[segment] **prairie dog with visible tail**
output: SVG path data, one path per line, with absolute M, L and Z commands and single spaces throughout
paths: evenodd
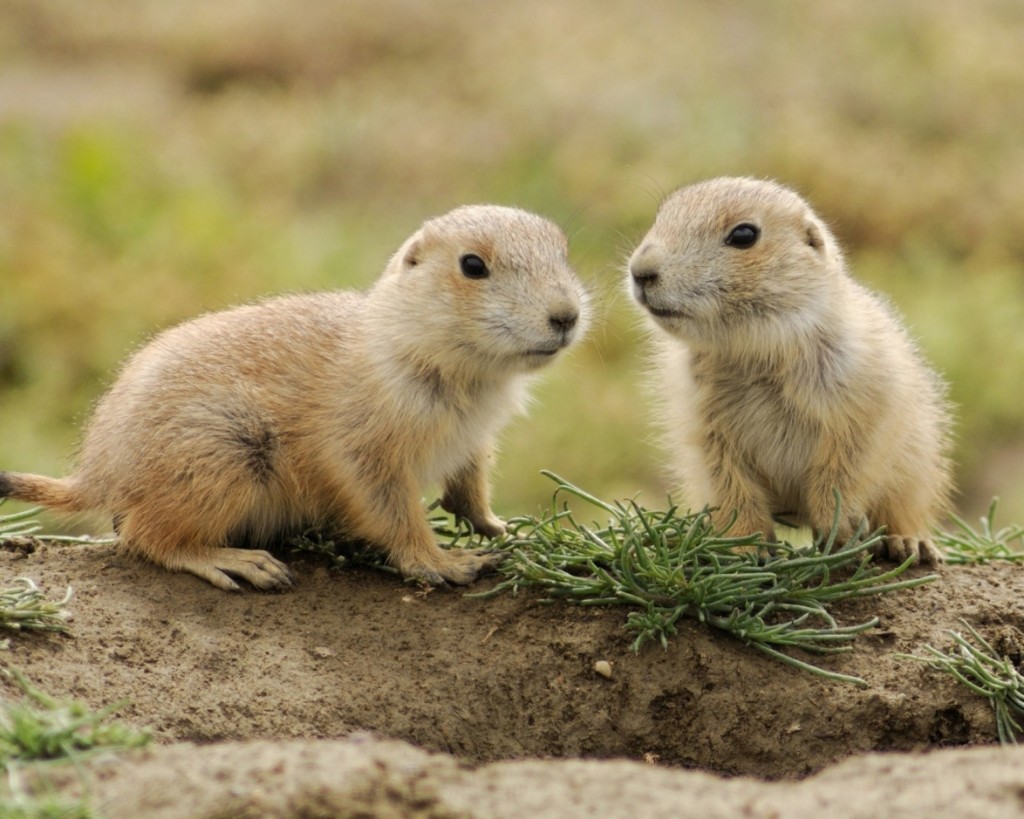
M 495 434 L 524 403 L 528 379 L 581 335 L 586 318 L 584 289 L 567 261 L 567 240 L 557 225 L 514 207 L 465 206 L 427 222 L 394 254 L 382 276 L 367 293 L 335 292 L 285 296 L 200 317 L 163 332 L 129 359 L 88 422 L 76 472 L 64 479 L 0 471 L 0 495 L 72 512 L 98 510 L 110 512 L 124 548 L 168 568 L 190 572 L 223 589 L 236 590 L 235 575 L 262 589 L 286 586 L 290 581 L 286 567 L 265 551 L 232 547 L 239 540 L 266 544 L 275 535 L 303 525 L 329 524 L 379 547 L 402 574 L 434 584 L 471 582 L 498 557 L 481 551 L 440 549 L 419 501 L 428 484 L 441 484 L 444 508 L 468 519 L 479 533 L 496 537 L 505 526 L 491 511 L 487 473 Z
M 842 496 L 839 537 L 846 541 L 864 520 L 871 527 L 886 526 L 885 553 L 897 561 L 913 556 L 931 564 L 942 559 L 930 536 L 933 527 L 949 505 L 952 485 L 949 445 L 950 416 L 943 383 L 926 364 L 888 304 L 849 277 L 839 246 L 824 223 L 798 194 L 776 183 L 743 178 L 718 178 L 686 187 L 668 196 L 628 264 L 632 293 L 663 332 L 658 377 L 664 437 L 688 503 L 719 507 L 719 523 L 738 515 L 732 533 L 774 536 L 773 515 L 789 515 L 819 534 L 830 531 L 835 513 L 834 490 Z

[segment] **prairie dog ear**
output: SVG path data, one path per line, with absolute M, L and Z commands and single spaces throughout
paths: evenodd
M 423 253 L 423 239 L 421 231 L 417 233 L 407 241 L 400 251 L 401 266 L 405 269 L 412 269 L 418 266 L 422 259 Z
M 394 276 L 400 276 L 416 268 L 423 261 L 423 238 L 421 230 L 408 239 L 391 257 L 385 269 L 385 275 Z
M 825 240 L 823 232 L 820 226 L 814 220 L 808 220 L 805 226 L 806 236 L 806 242 L 809 246 L 818 251 L 824 250 L 825 246 Z

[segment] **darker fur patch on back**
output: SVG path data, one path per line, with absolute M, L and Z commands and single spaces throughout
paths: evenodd
M 278 445 L 277 434 L 267 425 L 253 425 L 237 430 L 236 442 L 241 446 L 247 469 L 258 482 L 265 482 L 274 474 L 274 462 Z
M 260 413 L 250 408 L 236 409 L 224 411 L 225 426 L 222 432 L 223 440 L 228 443 L 237 455 L 240 463 L 253 480 L 259 483 L 266 483 L 273 476 L 280 443 L 278 434 L 271 423 Z
M 0 498 L 9 498 L 14 491 L 14 487 L 13 483 L 6 472 L 0 472 Z

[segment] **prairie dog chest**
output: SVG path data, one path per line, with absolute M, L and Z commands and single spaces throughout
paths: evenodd
M 705 435 L 721 436 L 723 446 L 733 451 L 740 461 L 761 475 L 765 482 L 782 495 L 790 494 L 789 487 L 800 482 L 825 431 L 820 419 L 811 418 L 788 397 L 792 386 L 770 372 L 752 367 L 734 368 L 711 367 L 695 355 L 692 366 L 696 402 L 694 407 Z
M 434 402 L 424 407 L 420 418 L 423 424 L 422 439 L 423 448 L 417 466 L 417 477 L 423 486 L 441 482 L 458 472 L 475 456 L 487 448 L 499 428 L 503 426 L 512 414 L 521 409 L 521 390 L 513 386 L 507 389 L 483 391 L 464 401 Z

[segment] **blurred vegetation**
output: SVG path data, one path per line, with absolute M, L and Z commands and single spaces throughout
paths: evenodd
M 663 195 L 680 185 L 722 173 L 778 178 L 803 192 L 841 236 L 856 275 L 890 296 L 950 385 L 958 410 L 960 511 L 972 518 L 999 492 L 1008 519 L 1024 519 L 1024 405 L 1019 384 L 1024 358 L 1024 66 L 1024 5 L 1014 0 L 896 0 L 883 4 L 650 0 L 646 3 L 348 0 L 344 2 L 95 0 L 0 0 L 0 466 L 62 474 L 88 409 L 127 352 L 157 330 L 199 313 L 277 292 L 368 285 L 394 249 L 423 219 L 461 203 L 495 201 L 538 210 L 567 228 L 575 263 L 594 291 L 600 315 L 586 343 L 546 374 L 530 416 L 507 431 L 496 477 L 496 506 L 506 516 L 544 508 L 551 492 L 538 470 L 549 467 L 606 498 L 641 496 L 659 505 L 669 488 L 650 434 L 643 323 L 623 292 L 623 260 L 647 228 Z

